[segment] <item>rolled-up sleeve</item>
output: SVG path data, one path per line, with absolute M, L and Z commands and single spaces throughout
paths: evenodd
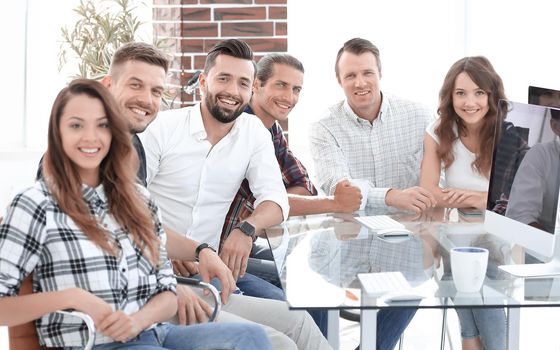
M 38 262 L 43 243 L 46 222 L 45 208 L 39 197 L 31 195 L 33 190 L 28 190 L 16 196 L 8 207 L 4 217 L 4 221 L 0 226 L 0 297 L 13 296 L 18 295 L 22 280 L 32 272 Z
M 331 131 L 321 122 L 312 123 L 309 134 L 310 138 L 310 149 L 314 162 L 319 184 L 322 190 L 329 195 L 333 194 L 337 184 L 340 180 L 351 178 L 347 160 L 342 149 L 338 144 L 336 139 Z
M 154 221 L 154 229 L 160 241 L 159 250 L 159 261 L 156 269 L 157 285 L 155 295 L 165 291 L 170 291 L 176 294 L 176 280 L 174 277 L 172 264 L 168 257 L 166 246 L 167 238 L 162 223 L 161 215 L 158 208 L 153 199 L 149 199 L 148 204 L 150 210 Z M 149 194 L 147 190 L 142 188 L 143 195 L 149 197 Z
M 256 200 L 254 204 L 255 209 L 261 203 L 265 201 L 271 201 L 279 205 L 282 211 L 284 221 L 288 217 L 289 211 L 289 206 L 287 194 L 282 178 L 278 162 L 274 152 L 273 144 L 268 130 L 263 127 L 254 127 L 254 140 L 252 153 L 246 174 L 252 192 Z

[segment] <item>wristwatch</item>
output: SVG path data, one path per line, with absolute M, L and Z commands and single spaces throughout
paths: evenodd
M 212 251 L 216 252 L 215 249 L 214 249 L 206 243 L 201 243 L 200 246 L 199 244 L 195 250 L 195 261 L 198 262 L 199 262 L 199 255 L 202 250 L 207 248 L 212 250 Z
M 246 235 L 252 238 L 255 238 L 255 228 L 253 225 L 246 221 L 242 221 L 234 227 L 234 229 L 238 229 Z

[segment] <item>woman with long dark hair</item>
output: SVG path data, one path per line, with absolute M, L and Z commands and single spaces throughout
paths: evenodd
M 493 146 L 497 130 L 496 126 L 499 121 L 499 100 L 505 98 L 502 80 L 495 71 L 489 61 L 483 56 L 466 57 L 456 62 L 449 70 L 440 91 L 440 103 L 438 109 L 439 118 L 427 127 L 424 143 L 424 155 L 421 168 L 421 186 L 431 191 L 436 197 L 439 206 L 464 208 L 471 207 L 485 209 Z M 442 169 L 445 174 L 446 187 L 439 188 L 440 173 Z
M 439 96 L 440 101 L 438 109 L 439 118 L 427 127 L 424 142 L 424 155 L 421 166 L 421 176 L 420 185 L 433 193 L 440 207 L 477 208 L 482 211 L 486 208 L 493 144 L 500 126 L 499 99 L 506 99 L 502 81 L 487 58 L 480 56 L 462 58 L 452 65 L 445 78 Z M 460 322 L 464 350 L 473 349 L 503 350 L 505 345 L 505 314 L 503 309 L 457 309 Z M 443 169 L 445 186 L 440 188 L 440 175 Z
M 88 333 L 83 325 L 71 317 L 52 313 L 62 309 L 75 309 L 91 316 L 96 326 L 95 349 L 131 348 L 172 349 L 192 349 L 208 346 L 231 349 L 269 349 L 270 345 L 263 330 L 258 325 L 238 324 L 206 324 L 191 326 L 178 326 L 162 323 L 176 314 L 175 280 L 165 250 L 165 237 L 157 208 L 146 190 L 136 184 L 137 155 L 132 147 L 126 123 L 109 91 L 98 82 L 83 79 L 74 81 L 59 93 L 52 108 L 48 133 L 48 147 L 43 164 L 44 178 L 15 197 L 7 209 L 0 231 L 0 324 L 11 326 L 35 320 L 41 344 L 50 347 L 83 347 Z M 33 295 L 17 296 L 22 282 L 31 273 L 33 277 Z

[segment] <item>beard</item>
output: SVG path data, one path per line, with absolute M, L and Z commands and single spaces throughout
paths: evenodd
M 221 94 L 218 96 L 216 96 L 209 92 L 207 92 L 204 99 L 204 102 L 210 113 L 216 120 L 222 123 L 227 124 L 235 121 L 244 110 L 248 104 L 242 104 L 242 99 L 228 94 Z M 226 110 L 222 108 L 218 105 L 218 97 L 223 97 L 226 98 L 240 102 L 239 103 L 239 107 L 232 111 Z

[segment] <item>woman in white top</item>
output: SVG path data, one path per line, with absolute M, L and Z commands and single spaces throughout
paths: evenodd
M 421 176 L 420 185 L 433 193 L 440 207 L 476 208 L 482 211 L 486 208 L 493 144 L 497 130 L 496 125 L 499 120 L 498 108 L 500 99 L 505 99 L 503 83 L 487 58 L 480 56 L 464 58 L 453 64 L 446 76 L 439 97 L 440 101 L 438 109 L 439 118 L 428 126 L 424 139 L 424 154 L 421 166 Z M 505 315 L 503 309 L 457 309 L 460 321 L 463 341 L 463 349 L 485 349 L 504 349 L 505 339 Z M 440 188 L 440 177 L 443 170 L 445 185 Z
M 485 57 L 478 56 L 464 58 L 455 63 L 447 74 L 440 92 L 440 101 L 438 112 L 440 118 L 431 123 L 427 128 L 424 140 L 424 155 L 421 167 L 421 186 L 431 191 L 436 197 L 439 206 L 465 208 L 472 207 L 485 210 L 493 144 L 496 132 L 496 123 L 498 119 L 498 101 L 505 98 L 502 82 L 490 63 Z M 445 174 L 445 186 L 440 189 L 439 184 L 442 167 Z

